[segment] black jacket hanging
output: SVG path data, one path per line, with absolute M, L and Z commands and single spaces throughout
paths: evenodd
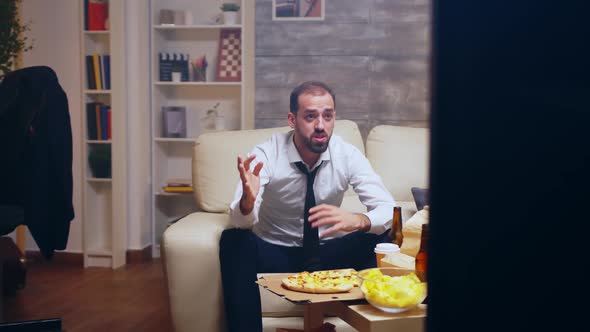
M 55 250 L 62 250 L 66 248 L 69 232 L 70 223 L 74 216 L 72 200 L 73 182 L 72 175 L 72 136 L 67 96 L 62 88 L 54 71 L 47 66 L 35 66 L 14 71 L 8 74 L 0 84 L 0 141 L 2 145 L 1 151 L 8 151 L 0 164 L 1 187 L 0 192 L 0 205 L 22 206 L 24 213 L 24 221 L 44 256 L 50 260 Z

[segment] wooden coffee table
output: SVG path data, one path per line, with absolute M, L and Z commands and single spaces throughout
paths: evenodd
M 383 332 L 387 331 L 420 332 L 424 331 L 424 322 L 426 315 L 426 305 L 422 304 L 405 312 L 394 314 L 386 313 L 372 306 L 365 301 L 359 289 L 344 296 L 327 298 L 302 300 L 310 294 L 300 294 L 281 288 L 281 274 L 267 274 L 256 282 L 276 296 L 282 297 L 296 304 L 304 306 L 304 330 L 284 329 L 277 329 L 277 331 L 286 331 L 290 332 L 301 331 L 308 332 L 323 331 L 319 328 L 324 327 L 324 316 L 331 315 L 338 317 L 356 329 L 361 332 Z
M 311 331 L 323 325 L 323 320 L 325 315 L 335 315 L 356 329 L 361 332 L 382 332 L 389 331 L 420 332 L 424 330 L 424 322 L 426 315 L 426 305 L 422 304 L 415 308 L 405 312 L 394 314 L 386 313 L 375 308 L 369 304 L 348 304 L 345 302 L 336 301 L 332 302 L 305 304 L 304 321 L 304 331 Z
M 369 304 L 349 304 L 346 302 L 335 301 L 331 302 L 303 304 L 305 306 L 304 315 L 304 330 L 286 329 L 277 329 L 277 331 L 302 332 L 306 332 L 321 331 L 324 324 L 324 316 L 331 315 L 338 317 L 356 329 L 361 332 L 390 332 L 394 331 L 413 332 L 420 332 L 424 331 L 424 322 L 426 315 L 426 305 L 422 304 L 415 308 L 405 312 L 396 314 L 385 313 L 375 308 Z

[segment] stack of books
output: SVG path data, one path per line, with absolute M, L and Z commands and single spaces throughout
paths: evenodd
M 90 55 L 85 55 L 87 80 L 87 88 L 93 90 L 108 90 L 111 88 L 110 75 L 110 54 L 101 54 L 95 53 Z
M 89 140 L 109 140 L 112 138 L 111 133 L 111 106 L 107 104 L 100 102 L 90 102 L 86 104 L 87 119 L 86 117 L 87 125 L 87 135 Z
M 173 193 L 188 193 L 193 192 L 192 184 L 192 180 L 190 179 L 169 179 L 163 187 L 164 192 Z
M 108 1 L 104 0 L 84 0 L 84 29 L 88 31 L 104 31 L 109 29 L 108 18 Z

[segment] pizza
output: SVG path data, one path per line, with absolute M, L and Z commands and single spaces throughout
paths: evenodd
M 337 270 L 327 270 L 312 272 L 300 272 L 283 279 L 281 282 L 284 287 L 291 290 L 301 292 L 318 294 L 333 293 L 342 293 L 351 291 L 355 286 L 359 287 L 359 281 L 357 275 L 357 271 L 353 269 L 339 269 Z

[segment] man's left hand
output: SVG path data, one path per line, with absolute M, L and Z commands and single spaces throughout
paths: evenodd
M 370 221 L 366 215 L 362 214 L 348 212 L 336 206 L 325 204 L 321 204 L 314 207 L 309 210 L 310 214 L 309 221 L 314 229 L 315 228 L 326 225 L 333 225 L 324 231 L 320 236 L 322 238 L 339 231 L 350 232 L 360 230 L 368 230 L 370 227 Z

